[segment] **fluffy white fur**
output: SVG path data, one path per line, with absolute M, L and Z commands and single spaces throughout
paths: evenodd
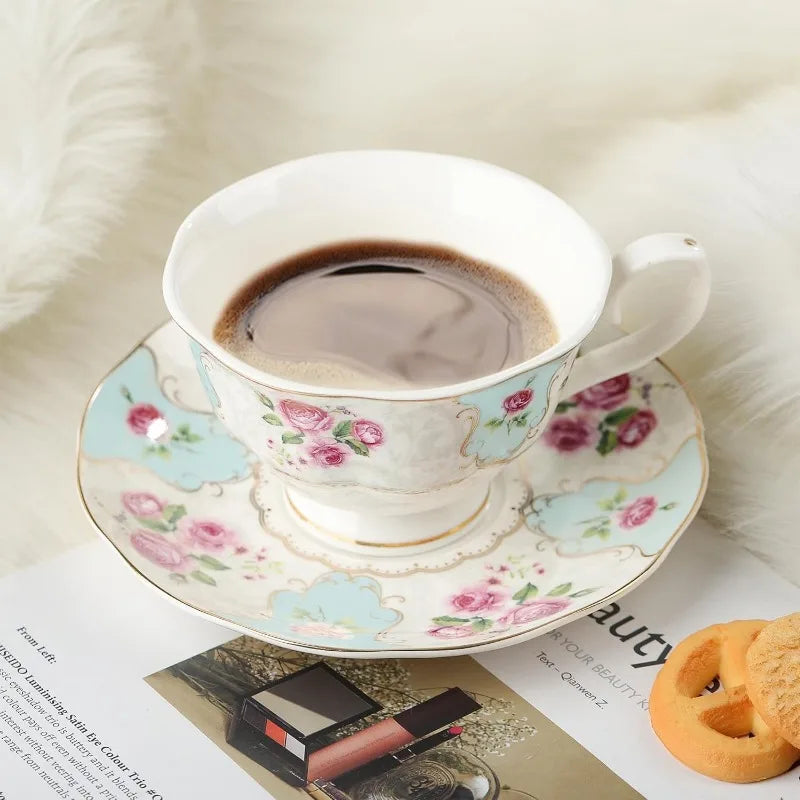
M 11 0 L 0 8 L 0 73 L 4 76 L 2 88 L 3 123 L 0 127 L 0 253 L 0 324 L 8 325 L 37 310 L 58 282 L 72 271 L 81 258 L 90 254 L 115 216 L 119 202 L 141 178 L 145 158 L 154 145 L 161 127 L 156 118 L 156 73 L 140 44 L 127 33 L 123 18 L 107 5 L 74 2 Z
M 705 512 L 794 580 L 800 582 L 800 535 L 796 532 L 797 482 L 800 471 L 800 211 L 797 184 L 800 137 L 800 89 L 786 87 L 734 111 L 715 112 L 689 122 L 651 124 L 614 144 L 588 173 L 585 169 L 564 184 L 564 194 L 597 224 L 614 247 L 650 229 L 690 230 L 704 243 L 712 263 L 715 287 L 707 314 L 695 332 L 671 354 L 669 360 L 692 389 L 706 420 L 712 470 Z
M 443 0 L 434 4 L 406 0 L 268 3 L 257 0 L 114 0 L 7 0 L 0 11 L 0 88 L 5 117 L 0 129 L 0 327 L 9 326 L 0 336 L 0 436 L 4 452 L 16 454 L 0 482 L 5 521 L 0 569 L 9 568 L 90 536 L 72 489 L 75 426 L 91 386 L 125 350 L 164 316 L 157 281 L 172 234 L 187 210 L 215 188 L 266 165 L 317 150 L 374 146 L 409 147 L 463 153 L 499 163 L 546 183 L 577 205 L 615 247 L 641 234 L 670 229 L 690 230 L 707 245 L 716 280 L 711 310 L 701 328 L 671 358 L 701 400 L 712 450 L 712 490 L 704 509 L 794 580 L 800 580 L 800 554 L 794 529 L 796 478 L 800 464 L 799 380 L 800 324 L 794 312 L 800 287 L 797 180 L 800 163 L 800 65 L 796 42 L 800 7 L 788 0 L 724 2 L 720 0 L 674 0 L 664 3 Z

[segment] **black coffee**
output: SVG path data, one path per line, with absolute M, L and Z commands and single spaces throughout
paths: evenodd
M 230 352 L 258 369 L 303 383 L 348 388 L 429 387 L 459 382 L 486 375 L 534 356 L 554 343 L 557 331 L 544 304 L 534 291 L 506 271 L 446 248 L 396 242 L 366 241 L 335 244 L 302 253 L 265 269 L 234 295 L 215 326 L 214 338 Z

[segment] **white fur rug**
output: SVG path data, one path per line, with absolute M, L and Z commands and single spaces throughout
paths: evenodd
M 166 316 L 158 292 L 160 272 L 173 232 L 186 212 L 213 189 L 264 166 L 313 151 L 361 147 L 404 147 L 455 152 L 496 162 L 542 181 L 577 206 L 615 248 L 644 233 L 675 229 L 693 232 L 709 250 L 715 277 L 712 305 L 702 326 L 671 355 L 671 362 L 695 391 L 708 425 L 713 483 L 703 511 L 789 577 L 800 583 L 800 536 L 796 532 L 800 462 L 800 68 L 800 6 L 790 0 L 739 0 L 734 13 L 724 0 L 578 2 L 447 0 L 284 2 L 188 0 L 4 0 L 0 15 L 0 328 L 0 439 L 3 453 L 0 503 L 4 511 L 0 572 L 92 536 L 74 495 L 74 436 L 83 405 L 94 384 L 127 349 Z

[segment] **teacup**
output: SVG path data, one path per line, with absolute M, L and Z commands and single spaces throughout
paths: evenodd
M 492 484 L 511 461 L 520 457 L 541 434 L 562 397 L 641 366 L 676 344 L 700 320 L 708 299 L 710 279 L 704 253 L 693 237 L 673 233 L 648 236 L 631 244 L 612 260 L 603 241 L 568 204 L 529 179 L 489 164 L 454 156 L 404 151 L 354 151 L 316 155 L 276 166 L 226 187 L 193 210 L 178 230 L 166 264 L 163 288 L 168 312 L 192 340 L 200 374 L 218 417 L 284 485 L 286 502 L 298 524 L 339 546 L 381 548 L 433 546 L 458 534 L 467 535 L 492 503 Z M 269 264 L 323 244 L 368 238 L 444 245 L 507 270 L 532 287 L 545 302 L 558 328 L 558 340 L 551 348 L 522 363 L 464 383 L 423 389 L 351 390 L 300 384 L 259 370 L 236 358 L 212 338 L 214 324 L 234 292 Z M 619 324 L 621 292 L 634 275 L 667 262 L 684 262 L 681 302 L 641 328 L 577 356 L 577 352 L 604 312 L 609 321 Z

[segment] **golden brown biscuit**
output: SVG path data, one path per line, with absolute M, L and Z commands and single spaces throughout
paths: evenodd
M 753 704 L 760 715 L 772 729 L 800 749 L 800 613 L 795 613 L 778 619 L 768 624 L 758 635 L 746 654 L 746 686 Z
M 711 626 L 689 636 L 673 650 L 655 680 L 649 702 L 652 727 L 662 742 L 675 757 L 694 770 L 720 780 L 743 783 L 774 777 L 788 770 L 800 756 L 800 751 L 770 729 L 755 711 L 745 688 L 745 655 L 752 642 L 767 623 L 762 620 L 749 620 Z M 712 694 L 702 695 L 702 691 L 718 675 L 723 688 Z

